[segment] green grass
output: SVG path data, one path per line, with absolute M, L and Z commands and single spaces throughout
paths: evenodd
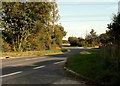
M 2 52 L 2 57 L 11 57 L 9 58 L 17 57 L 21 57 L 34 56 L 39 56 L 50 55 L 51 54 L 62 53 L 61 49 L 56 49 L 54 50 L 49 50 L 37 51 L 33 51 L 19 52 Z
M 119 84 L 120 80 L 120 71 L 116 71 L 114 70 L 110 67 L 106 65 L 104 59 L 102 58 L 102 54 L 100 50 L 95 50 L 97 51 L 93 50 L 95 51 L 86 51 L 78 53 L 73 55 L 68 58 L 66 63 L 65 66 L 70 69 L 76 72 L 85 77 L 89 78 L 92 81 L 97 83 L 95 84 L 100 84 L 106 86 L 113 86 L 117 84 Z

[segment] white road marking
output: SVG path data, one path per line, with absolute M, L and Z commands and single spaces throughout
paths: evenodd
M 39 66 L 32 69 L 38 69 L 46 67 L 44 66 Z
M 65 61 L 55 62 L 54 64 L 64 63 L 66 61 L 64 60 Z
M 4 75 L 0 76 L 2 78 L 9 76 L 11 76 L 22 73 L 22 71 L 17 71 L 19 72 L 16 72 Z

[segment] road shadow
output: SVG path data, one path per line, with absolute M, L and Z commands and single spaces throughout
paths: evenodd
M 16 75 L 9 77 L 3 78 L 3 84 L 9 84 L 7 85 L 14 84 L 26 84 L 24 85 L 30 84 L 28 85 L 33 84 L 51 84 L 59 80 L 60 80 L 65 77 L 64 75 L 64 71 L 62 70 L 63 68 L 56 65 L 53 65 L 53 63 L 58 62 L 63 60 L 51 60 L 49 61 L 37 62 L 32 64 L 29 66 L 21 66 L 13 67 L 11 66 L 3 68 L 3 75 L 12 73 L 20 71 L 24 71 L 22 72 L 24 73 Z M 32 69 L 35 67 L 41 66 L 43 65 L 47 66 L 45 67 L 40 69 L 34 70 Z
M 3 75 L 15 72 L 20 71 L 26 71 L 30 70 L 35 67 L 44 65 L 48 65 L 52 64 L 56 62 L 62 61 L 64 60 L 50 60 L 48 61 L 36 62 L 29 65 L 21 66 L 14 66 L 16 65 L 12 66 L 5 67 L 1 69 L 0 70 L 2 70 L 2 75 Z M 21 62 L 21 64 L 22 64 L 22 63 Z
M 74 48 L 76 49 L 72 48 L 67 50 L 69 51 L 67 52 L 65 52 L 61 54 L 58 54 L 46 55 L 47 57 L 56 58 L 66 58 L 75 53 L 81 52 L 82 51 L 86 49 L 81 49 L 77 48 L 79 49 Z
M 58 54 L 46 55 L 47 57 L 56 58 L 64 58 L 68 57 L 68 54 L 64 53 L 62 54 Z

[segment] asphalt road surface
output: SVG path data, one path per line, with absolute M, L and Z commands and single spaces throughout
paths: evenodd
M 63 69 L 62 64 L 63 63 L 64 63 L 67 57 L 71 54 L 85 50 L 87 49 L 77 48 L 69 48 L 69 52 L 68 52 L 61 54 L 57 54 L 45 56 L 39 57 L 32 57 L 20 58 L 4 59 L 2 61 L 2 76 L 1 74 L 0 78 L 2 78 L 2 84 L 27 84 L 25 85 L 30 84 L 43 84 L 49 86 L 52 84 L 77 84 L 79 86 L 86 86 L 85 84 L 77 81 L 69 77 L 67 77 Z

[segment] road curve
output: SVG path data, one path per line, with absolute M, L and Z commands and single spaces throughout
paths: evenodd
M 87 49 L 75 48 L 68 48 L 69 50 L 69 52 L 61 54 L 50 55 L 39 57 L 34 57 L 28 58 L 30 57 L 22 58 L 5 59 L 2 60 L 2 76 L 1 74 L 0 78 L 2 78 L 2 84 L 4 84 L 3 86 L 6 84 L 44 84 L 48 85 L 53 84 L 79 84 L 79 86 L 87 86 L 83 83 L 81 83 L 77 81 L 66 76 L 66 75 L 61 64 L 64 63 L 67 57 L 72 54 L 78 52 L 85 50 Z

